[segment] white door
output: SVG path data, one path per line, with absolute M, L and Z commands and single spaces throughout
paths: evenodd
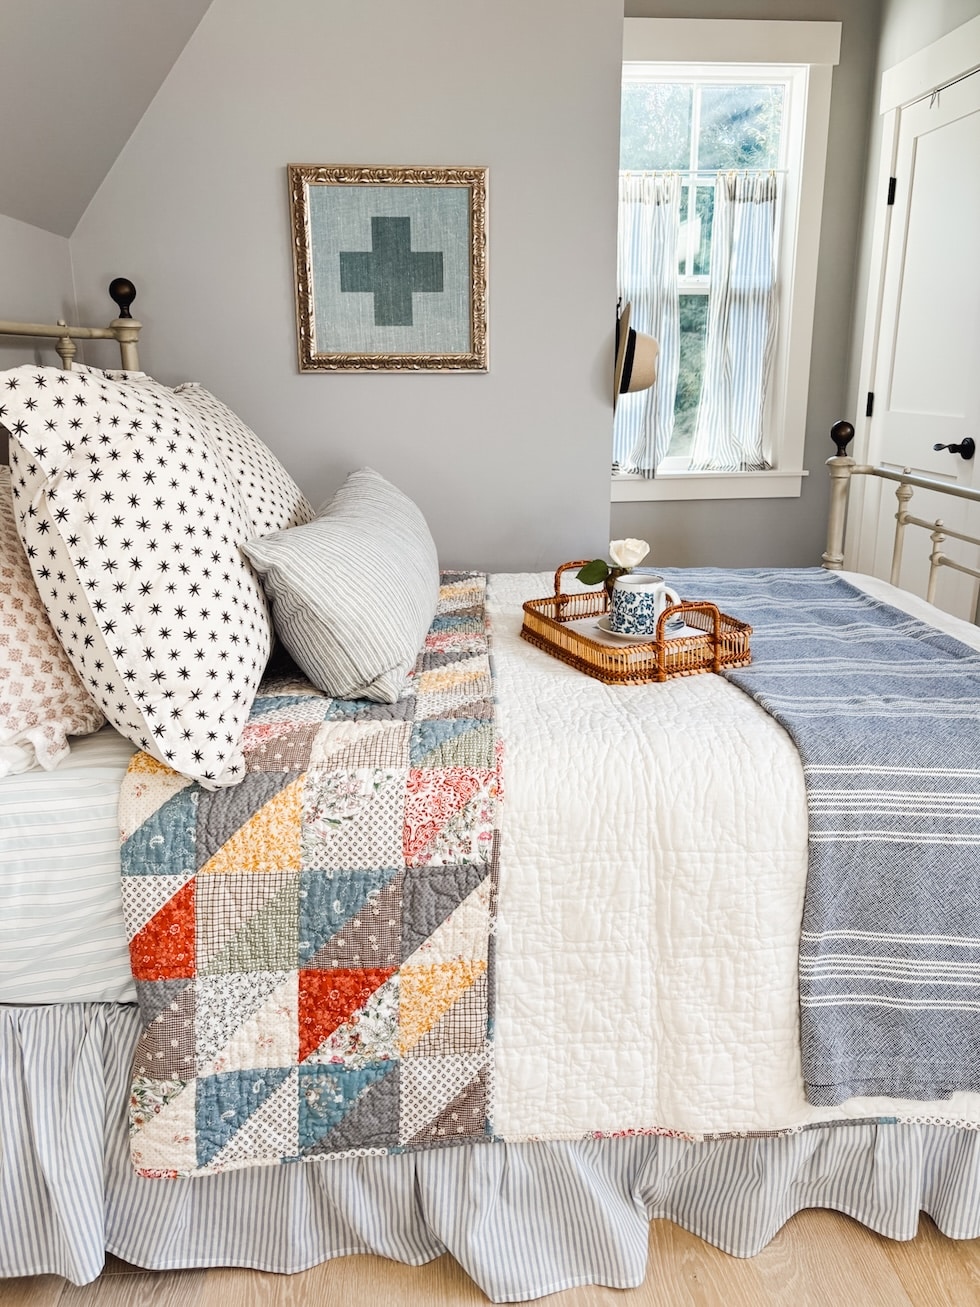
M 904 109 L 900 117 L 894 204 L 887 243 L 869 448 L 869 461 L 968 486 L 980 486 L 980 454 L 969 460 L 934 445 L 960 445 L 967 437 L 980 443 L 980 71 Z M 862 568 L 887 579 L 890 574 L 896 505 L 894 484 L 870 478 L 864 511 L 873 519 L 864 535 L 874 556 L 861 559 Z M 916 516 L 980 535 L 980 506 L 919 489 L 908 506 Z M 977 604 L 977 581 L 943 568 L 937 593 L 938 606 L 972 620 Z M 907 528 L 901 580 L 903 587 L 924 595 L 930 545 L 928 531 Z M 979 550 L 950 538 L 943 552 L 976 567 Z

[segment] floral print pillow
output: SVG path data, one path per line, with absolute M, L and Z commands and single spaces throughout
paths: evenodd
M 81 682 L 61 646 L 40 599 L 16 529 L 12 501 L 10 468 L 0 465 L 0 777 L 38 767 L 53 769 L 69 752 L 69 736 L 94 732 L 104 723 L 104 716 Z

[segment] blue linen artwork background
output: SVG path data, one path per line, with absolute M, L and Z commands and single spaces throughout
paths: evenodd
M 465 186 L 313 185 L 308 190 L 313 308 L 316 353 L 438 354 L 465 353 L 472 349 L 471 296 L 470 188 Z M 412 325 L 380 326 L 375 323 L 375 295 L 369 291 L 341 290 L 341 253 L 369 253 L 373 248 L 372 217 L 409 218 L 412 253 L 442 253 L 442 290 L 412 293 Z

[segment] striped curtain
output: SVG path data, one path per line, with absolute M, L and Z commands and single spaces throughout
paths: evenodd
M 777 182 L 774 174 L 730 173 L 716 177 L 711 252 L 708 319 L 702 388 L 689 467 L 693 470 L 730 471 L 766 469 L 771 466 L 763 440 L 763 412 L 774 358 L 776 315 L 776 226 Z
M 651 389 L 619 396 L 613 427 L 613 470 L 652 478 L 658 462 L 665 456 L 673 431 L 675 397 L 679 364 L 679 334 L 678 259 L 680 180 L 678 173 L 622 174 L 620 180 L 618 247 L 618 293 L 623 302 L 631 302 L 631 328 L 653 336 L 659 343 L 658 381 Z

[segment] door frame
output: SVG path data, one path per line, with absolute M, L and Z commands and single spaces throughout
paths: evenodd
M 880 459 L 879 440 L 873 417 L 865 416 L 867 394 L 873 389 L 879 343 L 887 251 L 893 210 L 886 202 L 890 178 L 894 175 L 903 111 L 915 102 L 980 69 L 980 15 L 883 72 L 878 109 L 882 119 L 881 147 L 873 201 L 875 209 L 867 286 L 867 298 L 856 393 L 853 402 L 855 437 L 854 456 L 859 463 L 875 463 Z M 885 483 L 876 477 L 860 477 L 852 487 L 850 522 L 859 526 L 845 542 L 845 567 L 858 571 L 870 571 L 874 557 L 879 500 Z

